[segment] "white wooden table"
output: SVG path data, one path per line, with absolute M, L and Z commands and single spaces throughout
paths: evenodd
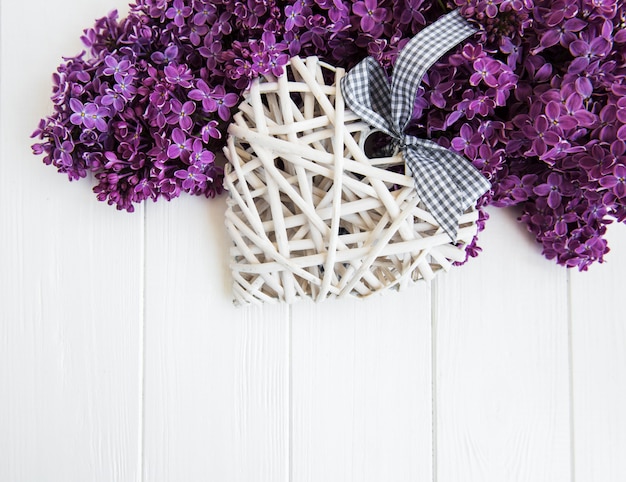
M 29 135 L 49 109 L 50 76 L 63 56 L 78 52 L 80 31 L 114 7 L 126 12 L 125 0 L 1 0 L 0 277 L 0 482 L 170 481 L 313 482 L 339 481 L 450 482 L 621 482 L 626 480 L 626 341 L 623 274 L 626 269 L 626 228 L 617 225 L 610 230 L 611 251 L 606 262 L 583 274 L 563 269 L 544 259 L 513 211 L 491 209 L 481 257 L 427 285 L 369 300 L 237 309 L 230 304 L 226 233 L 222 222 L 226 202 L 187 197 L 143 206 L 131 216 L 96 201 L 88 181 L 71 183 L 31 154 Z

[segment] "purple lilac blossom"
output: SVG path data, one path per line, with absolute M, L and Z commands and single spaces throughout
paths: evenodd
M 280 75 L 290 55 L 317 55 L 329 63 L 348 69 L 370 54 L 390 72 L 400 50 L 413 35 L 455 7 L 481 32 L 443 57 L 425 76 L 408 130 L 462 153 L 491 180 L 493 188 L 478 201 L 480 229 L 488 219 L 484 206 L 519 206 L 521 220 L 542 245 L 544 255 L 562 265 L 583 270 L 609 252 L 604 237 L 608 223 L 626 220 L 625 178 L 626 154 L 626 5 L 614 0 L 451 0 L 439 2 L 419 0 L 210 0 L 136 0 L 127 17 L 119 20 L 116 11 L 100 19 L 81 36 L 88 52 L 65 60 L 53 77 L 53 114 L 40 122 L 33 151 L 74 180 L 92 173 L 98 183 L 94 189 L 98 199 L 130 211 L 144 199 L 173 199 L 183 192 L 213 196 L 222 191 L 222 169 L 215 160 L 226 140 L 226 128 L 233 110 L 250 81 L 258 75 Z M 469 257 L 481 252 L 475 241 L 466 249 Z

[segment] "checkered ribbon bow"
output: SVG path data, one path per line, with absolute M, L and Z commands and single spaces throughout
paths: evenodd
M 475 29 L 462 18 L 456 10 L 439 19 L 412 38 L 400 53 L 395 64 L 390 86 L 385 72 L 375 59 L 370 57 L 363 60 L 342 78 L 341 88 L 347 106 L 371 126 L 394 138 L 393 145 L 401 149 L 407 166 L 413 176 L 417 194 L 438 223 L 454 242 L 457 235 L 460 216 L 490 188 L 490 184 L 474 166 L 465 158 L 442 147 L 432 141 L 404 134 L 404 130 L 411 118 L 417 91 L 424 75 L 435 62 L 450 49 L 474 33 Z

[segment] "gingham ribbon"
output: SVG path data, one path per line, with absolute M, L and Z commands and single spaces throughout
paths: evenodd
M 450 49 L 474 33 L 475 29 L 462 18 L 456 9 L 424 29 L 408 42 L 397 58 L 390 87 L 386 74 L 376 60 L 370 57 L 363 60 L 342 79 L 341 86 L 346 105 L 371 126 L 384 132 L 394 139 L 394 145 L 401 149 L 407 166 L 413 176 L 417 194 L 438 223 L 454 242 L 456 239 L 460 216 L 490 188 L 490 184 L 474 166 L 465 158 L 442 147 L 432 141 L 403 134 L 412 114 L 416 95 L 423 76 L 434 63 Z

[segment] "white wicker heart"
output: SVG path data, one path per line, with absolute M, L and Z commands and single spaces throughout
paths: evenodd
M 304 60 L 296 57 L 291 59 L 284 76 L 256 79 L 229 128 L 229 137 L 225 153 L 230 163 L 226 166 L 225 187 L 229 192 L 226 225 L 232 240 L 231 255 L 235 302 L 239 304 L 278 300 L 290 303 L 299 298 L 323 299 L 349 296 L 364 297 L 390 288 L 401 289 L 421 279 L 430 280 L 438 270 L 449 270 L 453 262 L 465 260 L 465 247 L 476 233 L 477 212 L 472 208 L 461 217 L 456 245 L 419 202 L 412 177 L 390 169 L 405 164 L 401 154 L 384 158 L 368 158 L 364 142 L 371 130 L 365 123 L 345 107 L 339 86 L 345 71 L 310 57 Z

